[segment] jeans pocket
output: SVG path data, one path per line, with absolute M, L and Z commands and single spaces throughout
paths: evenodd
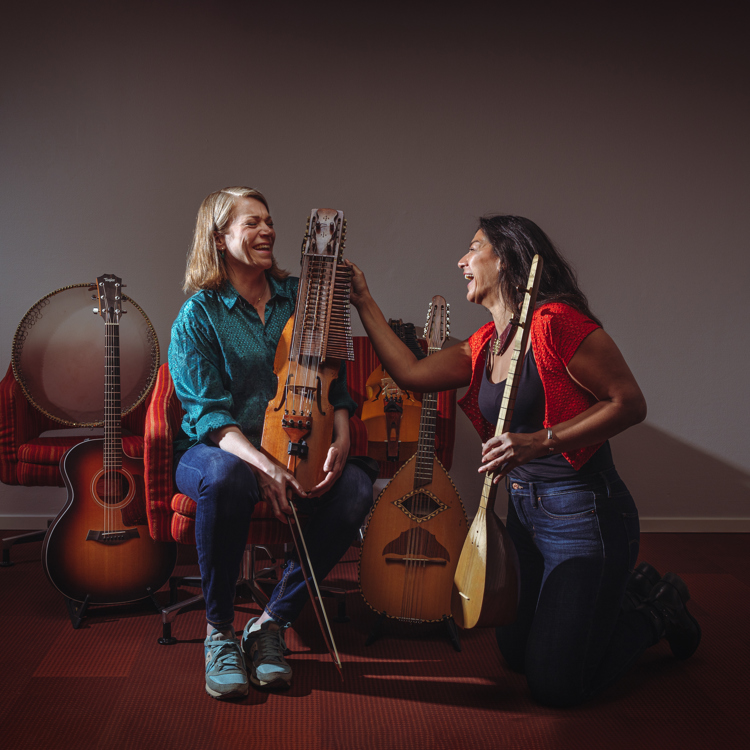
M 596 492 L 589 490 L 571 490 L 571 491 L 548 494 L 538 497 L 539 506 L 546 516 L 553 519 L 569 519 L 596 514 Z

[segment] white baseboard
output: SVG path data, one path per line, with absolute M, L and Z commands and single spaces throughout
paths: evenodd
M 640 527 L 642 532 L 697 533 L 750 533 L 750 518 L 711 518 L 707 517 L 693 518 L 668 517 L 664 518 L 652 517 L 640 517 Z
M 49 521 L 53 519 L 56 515 L 19 515 L 9 514 L 7 515 L 0 515 L 0 529 L 7 530 L 27 530 L 31 531 L 36 530 L 46 529 L 48 525 Z
M 705 517 L 695 518 L 673 517 L 646 517 L 640 516 L 640 531 L 646 533 L 750 533 L 750 518 L 713 518 Z M 506 518 L 501 516 L 501 520 L 506 524 Z

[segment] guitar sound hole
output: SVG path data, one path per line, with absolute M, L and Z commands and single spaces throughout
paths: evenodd
M 105 505 L 117 505 L 127 497 L 129 489 L 129 484 L 127 478 L 117 471 L 105 471 L 99 478 L 95 487 L 95 491 L 98 499 Z
M 422 493 L 416 493 L 403 500 L 401 504 L 407 511 L 417 518 L 422 518 L 428 516 L 433 513 L 442 506 L 430 497 Z

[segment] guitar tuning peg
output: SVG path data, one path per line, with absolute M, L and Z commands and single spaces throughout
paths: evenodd
M 98 308 L 94 307 L 92 310 L 93 313 L 96 314 L 99 312 Z
M 94 291 L 97 289 L 97 285 L 95 284 L 91 284 L 88 289 L 88 291 Z

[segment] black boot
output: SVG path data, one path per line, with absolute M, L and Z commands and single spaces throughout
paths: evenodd
M 627 585 L 626 591 L 623 598 L 622 607 L 623 611 L 632 611 L 638 608 L 648 599 L 654 587 L 661 580 L 661 574 L 652 566 L 646 562 L 641 562 L 634 570 Z
M 686 602 L 691 598 L 688 589 L 684 581 L 674 573 L 667 573 L 654 587 L 647 601 L 639 608 L 651 621 L 657 639 L 666 638 L 676 659 L 687 659 L 696 651 L 701 639 L 701 629 L 698 623 L 687 610 Z

